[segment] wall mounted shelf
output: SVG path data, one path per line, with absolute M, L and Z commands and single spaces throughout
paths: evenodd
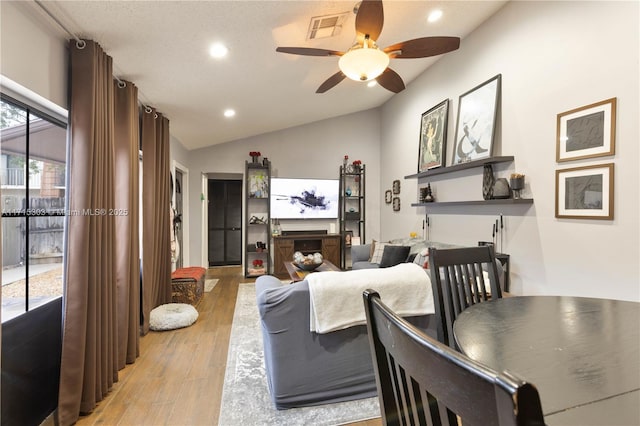
M 405 176 L 405 179 L 421 179 L 438 175 L 446 174 L 468 169 L 479 168 L 489 164 L 506 163 L 514 161 L 514 156 L 496 156 L 454 165 L 429 170 L 419 173 Z M 433 202 L 424 203 L 420 202 L 411 204 L 412 207 L 429 207 L 433 208 L 449 206 L 500 205 L 532 205 L 534 201 L 529 198 L 525 198 L 517 199 L 510 198 L 506 199 L 472 200 Z
M 483 166 L 486 164 L 491 164 L 511 162 L 514 160 L 514 156 L 500 156 L 496 157 L 491 157 L 459 164 L 452 165 L 445 167 L 441 167 L 429 170 L 419 173 L 405 176 L 404 179 L 417 179 L 464 170 Z
M 487 205 L 493 205 L 516 204 L 533 204 L 534 200 L 532 199 L 492 199 L 490 200 L 480 200 L 458 201 L 440 202 L 418 203 L 412 203 L 411 206 L 414 207 L 429 207 L 450 206 L 454 206 Z

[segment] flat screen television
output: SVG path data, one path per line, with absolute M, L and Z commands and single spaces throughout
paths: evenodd
M 277 219 L 333 219 L 338 218 L 339 206 L 339 179 L 313 179 L 291 178 L 271 178 L 270 201 L 271 217 Z

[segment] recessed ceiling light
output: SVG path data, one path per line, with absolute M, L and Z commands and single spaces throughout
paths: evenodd
M 231 109 L 226 109 L 224 112 L 224 116 L 228 118 L 234 117 L 236 113 L 235 110 Z
M 373 87 L 377 85 L 377 84 L 376 80 L 372 80 L 367 83 L 368 88 L 369 87 Z
M 443 15 L 443 14 L 442 10 L 438 9 L 434 9 L 429 15 L 428 18 L 428 22 L 432 23 L 438 21 Z
M 215 43 L 211 45 L 209 49 L 209 53 L 212 57 L 217 58 L 221 58 L 225 57 L 228 53 L 228 48 L 224 45 L 221 43 Z

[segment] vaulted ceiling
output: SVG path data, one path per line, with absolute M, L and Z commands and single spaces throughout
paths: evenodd
M 338 70 L 338 57 L 316 57 L 289 55 L 275 52 L 277 46 L 300 46 L 346 51 L 355 41 L 355 1 L 65 1 L 55 0 L 42 3 L 59 21 L 77 36 L 97 41 L 113 59 L 117 78 L 133 81 L 139 88 L 141 101 L 156 108 L 170 119 L 171 132 L 189 150 L 378 107 L 395 95 L 379 86 L 369 87 L 365 84 L 346 79 L 323 95 L 314 93 L 319 85 Z M 384 5 L 384 27 L 377 43 L 382 47 L 413 38 L 428 36 L 457 36 L 463 39 L 502 6 L 506 1 L 405 1 L 385 0 Z M 306 39 L 312 17 L 342 13 L 346 13 L 338 35 L 310 40 Z M 390 65 L 402 78 L 407 85 L 440 57 L 419 59 L 392 59 Z M 208 54 L 211 43 L 220 42 L 229 48 L 228 56 L 216 60 Z M 444 17 L 435 23 L 427 23 L 427 17 L 433 9 L 441 9 Z M 229 107 L 236 111 L 235 117 L 227 118 L 222 114 Z M 60 31 L 61 37 L 69 36 Z

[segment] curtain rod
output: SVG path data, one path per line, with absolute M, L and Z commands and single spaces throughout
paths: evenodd
M 37 4 L 55 23 L 72 37 L 72 38 L 76 40 L 76 46 L 80 49 L 84 49 L 86 46 L 86 41 L 79 38 L 76 34 L 71 31 L 58 19 L 43 5 L 41 0 L 34 0 L 35 4 Z M 114 75 L 113 77 L 117 80 L 120 87 L 126 87 L 126 83 Z
M 54 22 L 74 39 L 76 40 L 76 45 L 79 49 L 83 49 L 86 45 L 86 41 L 77 36 L 76 34 L 71 31 L 58 19 L 43 5 L 41 0 L 34 0 L 35 4 L 37 4 Z M 114 75 L 113 78 L 118 81 L 118 86 L 122 88 L 126 87 L 126 82 Z M 152 112 L 152 108 L 147 105 L 139 100 L 140 105 L 144 107 L 146 113 Z M 144 95 L 138 87 L 138 94 L 144 96 Z M 156 115 L 157 118 L 157 112 Z

